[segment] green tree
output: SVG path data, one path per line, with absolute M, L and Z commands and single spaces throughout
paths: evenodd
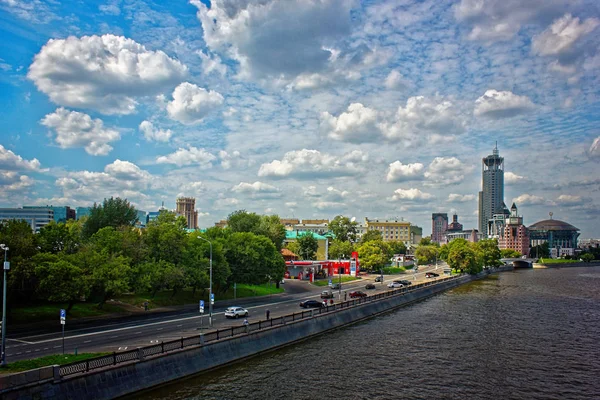
M 390 242 L 385 242 L 388 244 L 390 251 L 391 256 L 395 255 L 396 254 L 407 254 L 407 248 L 404 242 L 400 241 L 388 241 Z
M 479 260 L 479 264 L 483 266 L 490 267 L 496 267 L 502 265 L 502 263 L 500 260 L 502 257 L 500 250 L 498 247 L 498 243 L 497 239 L 484 239 L 474 244 L 474 247 Z
M 68 226 L 64 223 L 58 223 L 51 221 L 50 223 L 41 228 L 39 233 L 37 236 L 37 242 L 41 252 L 51 253 L 55 254 L 63 252 L 71 254 L 77 251 L 78 244 L 79 246 L 78 238 L 74 236 Z
M 349 258 L 354 250 L 354 246 L 349 242 L 345 242 L 335 239 L 329 246 L 329 259 L 339 259 L 343 257 Z
M 8 255 L 8 259 L 11 264 L 11 269 L 8 275 L 7 290 L 7 295 L 11 300 L 22 299 L 27 299 L 34 295 L 35 288 L 37 283 L 34 271 L 35 266 L 30 259 L 38 253 L 36 239 L 30 225 L 26 221 L 20 220 L 7 220 L 0 222 L 0 243 L 4 244 L 9 248 Z M 4 257 L 4 253 L 2 250 L 0 257 Z
M 594 260 L 595 258 L 593 254 L 589 253 L 586 253 L 581 255 L 580 259 L 585 262 L 590 262 Z
M 229 215 L 227 221 L 227 225 L 230 230 L 234 233 L 239 232 L 249 232 L 257 234 L 258 231 L 260 231 L 261 221 L 261 217 L 255 213 L 250 213 L 245 210 L 237 210 Z
M 375 240 L 383 240 L 382 235 L 380 231 L 376 230 L 370 230 L 363 234 L 361 238 L 360 243 L 364 243 Z
M 290 241 L 285 245 L 285 249 L 286 248 L 298 256 L 300 256 L 300 246 L 298 242 L 296 241 Z
M 515 250 L 511 249 L 502 249 L 500 250 L 501 256 L 501 258 L 519 258 L 522 256 L 521 253 Z
M 360 245 L 357 250 L 360 259 L 361 269 L 372 271 L 378 271 L 390 263 L 390 250 L 386 243 L 382 241 L 370 241 Z
M 439 248 L 433 245 L 419 245 L 415 251 L 415 256 L 417 257 L 419 265 L 423 265 L 433 263 L 437 259 L 439 252 Z
M 183 262 L 187 285 L 192 288 L 195 294 L 197 289 L 202 289 L 204 294 L 204 289 L 209 287 L 210 267 L 210 244 L 199 238 L 197 233 L 189 233 Z M 213 283 L 217 288 L 226 287 L 227 282 L 231 274 L 229 266 L 224 254 L 223 246 L 224 240 L 220 239 L 215 240 L 207 237 L 206 239 L 212 241 L 213 273 Z M 202 238 L 208 235 L 202 234 Z
M 421 239 L 419 243 L 419 246 L 426 246 L 435 245 L 436 243 L 431 241 L 431 238 L 429 237 L 425 237 Z
M 356 242 L 357 229 L 358 223 L 345 216 L 339 215 L 330 221 L 329 226 L 330 231 L 334 234 L 337 240 L 344 241 Z
M 261 217 L 258 231 L 253 233 L 264 235 L 269 238 L 273 242 L 277 249 L 277 250 L 281 250 L 284 241 L 286 237 L 286 231 L 284 226 L 281 222 L 279 216 L 275 215 L 267 216 L 266 215 Z
M 441 260 L 447 261 L 449 252 L 449 248 L 448 244 L 445 244 L 440 247 L 440 248 L 438 256 Z
M 143 241 L 147 247 L 149 256 L 149 260 L 156 262 L 162 260 L 178 266 L 182 261 L 187 241 L 187 232 L 186 228 L 187 224 L 185 218 L 181 216 L 177 217 L 174 213 L 168 212 L 161 212 L 155 221 L 149 223 L 143 234 Z
M 479 262 L 474 246 L 464 239 L 454 239 L 448 246 L 449 250 L 447 260 L 447 262 L 453 269 L 471 274 L 475 274 L 482 271 L 482 266 Z
M 89 294 L 89 283 L 81 268 L 63 259 L 50 262 L 44 262 L 35 267 L 35 272 L 39 281 L 39 295 L 46 300 L 56 302 L 68 302 L 67 313 L 77 301 Z
M 543 244 L 535 246 L 531 248 L 530 249 L 530 253 L 529 253 L 531 257 L 542 258 L 549 258 L 550 256 L 550 250 L 548 242 L 544 242 Z
M 305 260 L 316 260 L 316 255 L 318 248 L 318 240 L 314 236 L 312 232 L 309 232 L 297 238 L 297 240 L 299 247 L 299 255 Z
M 111 197 L 110 199 L 104 199 L 103 204 L 101 205 L 94 204 L 84 224 L 82 233 L 84 237 L 89 238 L 99 230 L 108 226 L 114 227 L 125 226 L 134 226 L 138 218 L 136 209 L 125 199 Z

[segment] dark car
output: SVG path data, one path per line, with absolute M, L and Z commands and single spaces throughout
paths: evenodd
M 432 278 L 439 277 L 439 274 L 432 272 L 427 272 L 425 275 L 426 278 Z
M 349 293 L 350 298 L 358 298 L 367 297 L 367 294 L 361 291 L 354 291 Z
M 341 288 L 341 284 L 339 283 L 334 283 L 336 284 L 332 284 L 331 289 L 334 290 L 340 290 Z
M 365 288 L 365 289 L 369 290 L 372 289 L 376 289 L 376 286 L 372 283 L 370 283 L 366 285 Z
M 300 307 L 305 308 L 319 308 L 324 307 L 324 304 L 322 302 L 315 300 L 307 300 L 300 303 Z
M 398 280 L 395 282 L 397 282 L 405 286 L 411 285 L 412 283 L 411 281 L 407 280 Z
M 380 275 L 375 278 L 375 282 L 381 282 L 383 281 L 383 277 Z

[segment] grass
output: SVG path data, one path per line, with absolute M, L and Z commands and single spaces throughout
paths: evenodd
M 325 279 L 315 280 L 313 283 L 315 286 L 322 287 L 328 286 L 329 282 L 329 278 Z M 343 276 L 342 275 L 341 280 L 342 283 L 354 281 L 361 278 L 359 278 L 351 276 Z M 340 278 L 336 276 L 332 276 L 331 279 L 333 284 L 338 283 L 340 282 Z
M 27 360 L 22 360 L 8 363 L 6 367 L 0 367 L 0 374 L 7 374 L 30 370 L 53 365 L 62 365 L 84 360 L 108 354 L 110 353 L 83 353 L 78 355 L 70 354 L 58 354 L 46 356 L 40 358 Z
M 38 304 L 12 307 L 10 316 L 11 322 L 20 322 L 43 321 L 55 319 L 58 323 L 60 309 L 67 309 L 68 303 L 46 303 L 44 304 Z M 67 314 L 67 322 L 71 318 L 95 317 L 109 314 L 122 313 L 124 309 L 116 305 L 110 304 L 106 304 L 100 310 L 95 303 L 76 303 Z
M 383 273 L 388 275 L 395 274 L 400 274 L 405 272 L 407 268 L 403 267 L 386 267 L 384 268 L 383 269 Z
M 546 258 L 544 259 L 540 258 L 539 263 L 542 264 L 562 264 L 575 263 L 579 263 L 583 261 L 577 260 L 558 259 Z

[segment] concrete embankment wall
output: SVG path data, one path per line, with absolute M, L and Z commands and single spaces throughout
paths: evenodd
M 534 263 L 532 268 L 541 269 L 551 268 L 582 267 L 591 267 L 600 266 L 600 262 L 594 261 L 588 263 L 586 262 L 561 263 L 551 264 Z
M 469 276 L 464 276 L 453 280 L 415 290 L 407 293 L 353 306 L 349 308 L 323 314 L 271 328 L 254 331 L 246 334 L 210 343 L 206 345 L 174 352 L 164 355 L 62 379 L 47 378 L 34 382 L 23 381 L 13 389 L 3 390 L 0 386 L 0 397 L 7 400 L 18 399 L 36 399 L 49 400 L 84 399 L 88 400 L 105 399 L 112 399 L 146 389 L 241 360 L 264 352 L 273 350 L 327 331 L 360 321 L 453 288 L 477 278 Z

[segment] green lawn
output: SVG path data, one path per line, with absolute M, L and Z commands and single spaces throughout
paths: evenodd
M 540 258 L 539 261 L 540 264 L 559 264 L 574 263 L 578 263 L 583 261 L 577 260 L 558 259 L 546 258 Z
M 328 286 L 329 282 L 329 278 L 326 279 L 314 280 L 313 285 L 321 287 Z M 340 281 L 343 283 L 347 282 L 354 281 L 361 278 L 359 278 L 351 276 L 342 276 Z M 333 284 L 338 283 L 340 282 L 339 277 L 337 276 L 332 276 L 331 279 Z
M 7 374 L 39 368 L 52 365 L 61 365 L 109 354 L 110 353 L 84 353 L 76 355 L 70 354 L 61 355 L 63 354 L 50 355 L 35 359 L 17 361 L 10 363 L 8 363 L 6 367 L 0 367 L 0 374 Z
M 20 322 L 24 323 L 34 321 L 43 321 L 55 319 L 58 324 L 60 309 L 66 309 L 69 304 L 63 303 L 47 303 L 42 304 L 11 307 L 10 318 L 12 322 Z M 105 304 L 102 309 L 98 308 L 97 304 L 93 303 L 76 303 L 67 315 L 67 322 L 71 318 L 93 317 L 124 312 L 125 310 L 117 305 L 109 304 Z

